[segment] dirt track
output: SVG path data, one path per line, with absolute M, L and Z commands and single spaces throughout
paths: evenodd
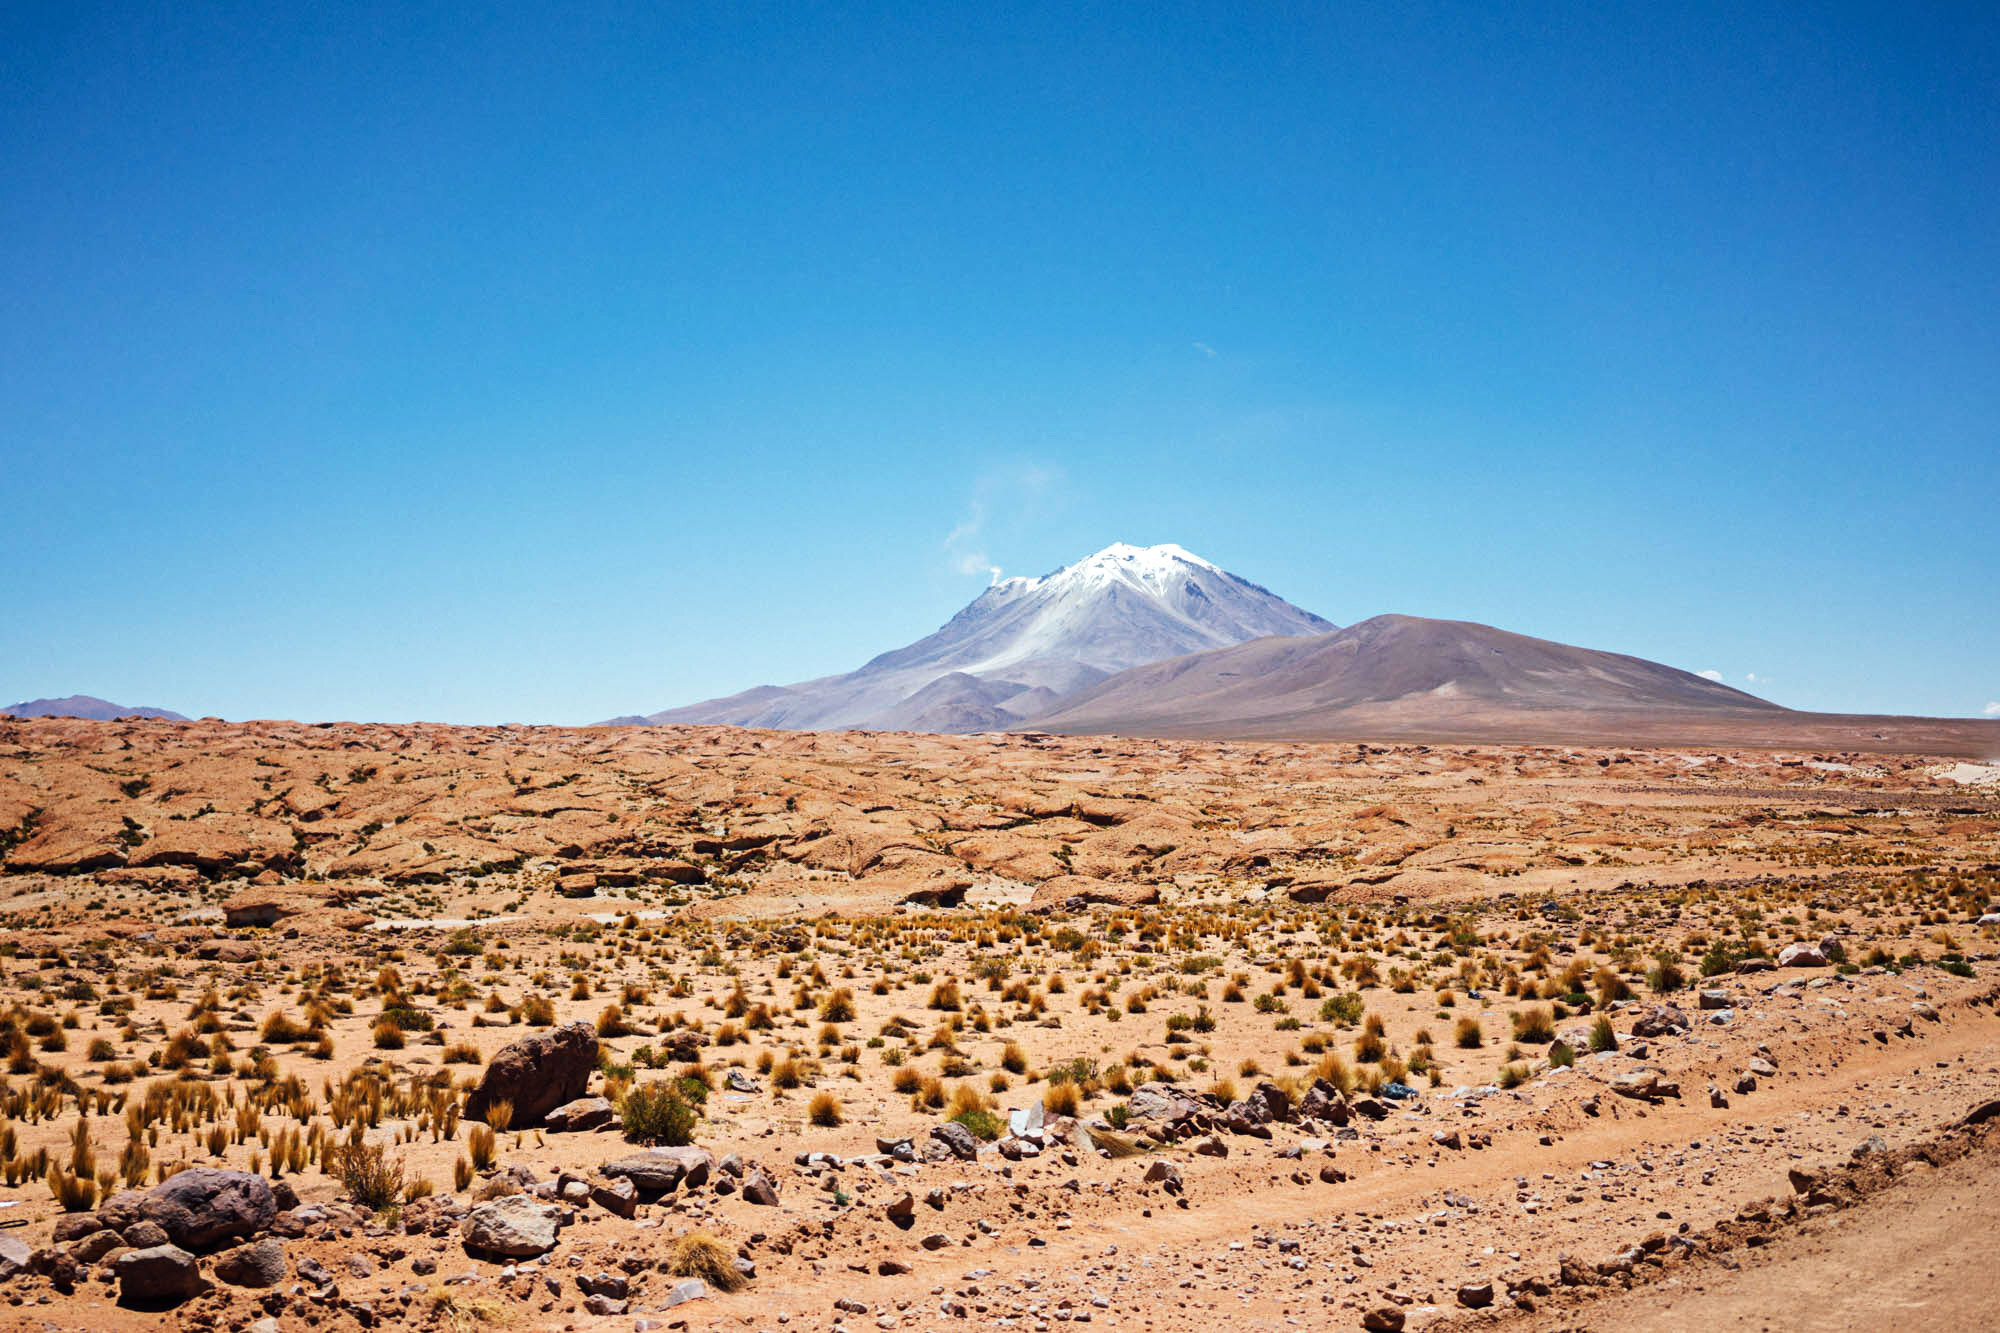
M 1721 1330 L 1917 1330 L 1971 1330 L 1992 1327 L 2000 1306 L 2000 1269 L 1992 1255 L 1993 1238 L 2000 1233 L 2000 1146 L 1990 1144 L 1977 1153 L 1932 1171 L 1920 1168 L 1894 1187 L 1847 1211 L 1808 1222 L 1794 1236 L 1747 1254 L 1734 1271 L 1718 1264 L 1558 1316 L 1526 1315 L 1502 1323 L 1507 1330 L 1594 1330 L 1604 1333 L 1711 1333 Z

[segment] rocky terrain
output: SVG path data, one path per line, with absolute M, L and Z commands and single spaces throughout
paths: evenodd
M 1052 736 L 125 722 L 0 720 L 0 1038 L 0 1325 L 25 1328 L 1030 1329 L 1633 1327 L 1971 1326 L 1992 1285 L 1975 1256 L 2000 1122 L 2000 766 L 1923 754 L 1742 749 L 1148 741 Z

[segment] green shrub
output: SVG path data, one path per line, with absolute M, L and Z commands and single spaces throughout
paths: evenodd
M 1365 999 L 1357 992 L 1348 992 L 1328 997 L 1321 1004 L 1319 1014 L 1320 1020 L 1337 1023 L 1342 1026 L 1351 1026 L 1359 1021 L 1365 1008 Z
M 624 1138 L 634 1143 L 682 1146 L 692 1143 L 697 1113 L 676 1088 L 663 1082 L 655 1081 L 633 1087 L 626 1093 L 621 1110 Z
M 952 1121 L 962 1125 L 977 1137 L 985 1141 L 992 1141 L 1000 1137 L 1005 1128 L 1004 1122 L 993 1112 L 981 1109 L 966 1109 L 951 1117 Z

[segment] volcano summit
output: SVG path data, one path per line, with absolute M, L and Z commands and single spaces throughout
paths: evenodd
M 615 718 L 618 723 L 726 724 L 791 729 L 861 728 L 957 732 L 997 730 L 1032 720 L 1063 699 L 1133 667 L 1264 638 L 1311 636 L 1331 632 L 1336 626 L 1174 544 L 1141 547 L 1118 543 L 1039 578 L 1016 577 L 997 581 L 936 632 L 912 644 L 883 654 L 853 672 L 785 686 L 761 686 L 739 694 L 640 717 Z

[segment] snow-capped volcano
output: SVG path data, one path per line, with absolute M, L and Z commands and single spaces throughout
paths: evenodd
M 1048 711 L 1058 699 L 1134 666 L 1265 637 L 1325 634 L 1337 627 L 1173 544 L 1142 547 L 1118 543 L 1044 576 L 999 579 L 937 632 L 911 645 L 883 654 L 853 672 L 785 687 L 764 686 L 733 696 L 621 722 L 715 723 L 788 728 L 851 728 L 976 731 L 1015 725 Z

